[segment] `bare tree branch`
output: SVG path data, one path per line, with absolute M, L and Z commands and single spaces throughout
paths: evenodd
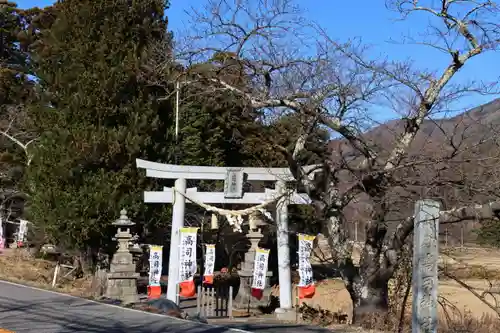
M 21 148 L 26 156 L 26 164 L 28 167 L 31 163 L 33 157 L 31 153 L 29 152 L 28 147 L 31 143 L 35 141 L 34 139 L 29 141 L 25 144 L 24 144 L 13 136 L 4 131 L 0 131 L 0 135 L 4 136 L 5 137 L 14 143 Z

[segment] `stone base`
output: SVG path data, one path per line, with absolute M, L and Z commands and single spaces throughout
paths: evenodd
M 260 307 L 264 307 L 270 304 L 272 289 L 270 288 L 266 288 L 264 289 L 262 298 L 259 300 L 251 295 L 251 287 L 252 283 L 253 275 L 245 274 L 240 273 L 240 285 L 237 294 L 233 303 L 235 308 L 241 310 L 246 310 L 257 309 Z M 273 274 L 270 272 L 268 272 L 266 280 L 266 285 L 269 285 L 269 278 Z
M 233 304 L 235 309 L 244 310 L 248 310 L 257 309 L 260 307 L 265 307 L 269 305 L 271 298 L 270 298 L 272 290 L 269 288 L 264 289 L 263 295 L 261 299 L 259 300 L 251 295 L 251 289 L 247 288 L 243 290 L 240 288 L 238 294 L 235 299 Z
M 297 318 L 297 313 L 295 309 L 289 309 L 277 308 L 275 311 L 276 317 L 278 320 L 289 321 L 295 321 Z
M 139 297 L 137 292 L 137 288 L 136 277 L 128 278 L 116 278 L 108 276 L 107 286 L 105 296 L 108 298 L 121 300 L 125 304 L 127 304 L 139 302 Z

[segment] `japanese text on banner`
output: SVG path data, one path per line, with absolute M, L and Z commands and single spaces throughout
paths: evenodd
M 214 272 L 215 262 L 215 256 L 216 252 L 215 245 L 211 244 L 207 244 L 206 246 L 205 263 L 205 267 L 204 276 L 213 276 Z
M 149 270 L 149 286 L 160 286 L 160 281 L 162 270 L 162 254 L 163 246 L 150 245 Z
M 180 266 L 179 271 L 179 282 L 188 281 L 192 281 L 196 272 L 197 268 L 196 252 L 197 240 L 197 234 L 198 228 L 180 228 L 180 258 L 179 262 Z
M 267 249 L 257 248 L 255 256 L 254 267 L 252 287 L 254 289 L 265 289 L 266 275 L 268 266 L 269 250 Z
M 299 234 L 298 237 L 299 244 L 298 245 L 299 274 L 300 280 L 298 287 L 304 287 L 313 284 L 313 274 L 312 267 L 310 262 L 310 258 L 313 246 L 314 236 Z

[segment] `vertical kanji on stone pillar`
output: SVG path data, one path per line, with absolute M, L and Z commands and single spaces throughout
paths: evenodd
M 416 202 L 415 206 L 414 225 L 413 276 L 412 284 L 413 292 L 412 333 L 437 333 L 437 328 L 438 281 L 438 250 L 439 220 L 440 206 L 438 202 L 431 200 L 421 200 Z

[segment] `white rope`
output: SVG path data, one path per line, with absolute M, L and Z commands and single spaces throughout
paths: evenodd
M 241 210 L 231 210 L 223 209 L 210 205 L 200 202 L 189 197 L 187 194 L 177 190 L 175 187 L 172 187 L 173 191 L 179 193 L 186 199 L 201 207 L 210 212 L 216 213 L 226 218 L 235 231 L 242 232 L 241 226 L 243 223 L 243 216 L 245 216 L 258 212 L 269 215 L 265 213 L 265 208 L 278 200 L 286 194 L 284 194 L 279 196 L 271 200 L 265 201 L 258 205 L 248 208 Z
M 2 222 L 12 224 L 19 225 L 20 225 L 20 222 L 8 221 L 4 221 Z
M 12 224 L 19 225 L 20 225 L 20 222 L 18 222 L 5 220 L 1 222 Z M 29 221 L 25 221 L 29 224 L 31 224 L 33 223 Z

